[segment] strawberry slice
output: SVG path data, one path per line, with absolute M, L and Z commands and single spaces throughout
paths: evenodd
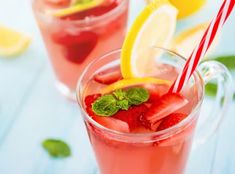
M 153 103 L 146 114 L 144 114 L 145 119 L 152 125 L 153 125 L 159 121 L 160 120 L 174 112 L 186 105 L 188 102 L 189 101 L 179 94 L 173 93 L 168 93 L 164 95 L 157 101 L 158 102 Z
M 126 132 L 126 133 L 130 132 L 128 124 L 126 122 L 116 119 L 112 117 L 106 117 L 94 116 L 93 119 L 100 124 L 107 128 L 121 132 Z
M 109 68 L 105 70 L 94 75 L 94 80 L 99 83 L 104 84 L 111 84 L 117 81 L 122 79 L 121 71 L 120 70 L 120 66 L 117 66 L 113 68 Z
M 144 104 L 136 106 L 131 106 L 127 111 L 125 110 L 121 110 L 113 116 L 113 117 L 123 121 L 127 123 L 129 126 L 130 130 L 136 129 L 137 127 L 142 126 L 143 126 L 142 123 L 141 118 L 144 113 L 148 110 L 148 107 Z
M 160 131 L 171 127 L 177 124 L 187 117 L 187 115 L 183 113 L 175 113 L 171 114 L 163 119 L 159 126 L 158 125 L 157 131 Z
M 58 44 L 59 44 L 64 47 L 64 56 L 69 60 L 74 63 L 81 64 L 89 55 L 95 47 L 97 43 L 98 39 L 98 36 L 93 32 L 87 31 L 83 31 L 85 32 L 81 32 L 75 35 L 69 34 L 68 33 L 64 34 L 60 32 L 52 36 L 52 39 Z

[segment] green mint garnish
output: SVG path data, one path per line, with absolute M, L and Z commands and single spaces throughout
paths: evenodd
M 117 105 L 117 99 L 113 96 L 115 95 L 109 94 L 98 98 L 92 105 L 92 109 L 97 115 L 102 116 L 108 116 L 113 115 L 118 112 L 119 109 Z
M 47 151 L 50 156 L 54 158 L 65 158 L 71 156 L 71 151 L 69 146 L 64 142 L 60 140 L 54 139 L 46 139 L 48 140 L 44 140 L 42 144 L 43 148 Z
M 117 102 L 117 106 L 120 108 L 118 109 L 124 110 L 128 110 L 130 106 L 129 101 L 126 99 L 122 100 L 118 100 Z
M 121 89 L 118 89 L 114 91 L 113 94 L 116 98 L 117 100 L 117 105 L 119 108 L 120 109 L 124 110 L 128 110 L 130 106 L 129 102 L 126 96 L 126 91 L 125 91 Z
M 121 89 L 118 89 L 114 91 L 113 94 L 118 100 L 124 100 L 126 97 L 126 92 Z
M 149 98 L 149 94 L 147 90 L 143 88 L 131 88 L 126 91 L 126 95 L 130 104 L 133 105 L 138 105 L 142 103 L 147 101 Z
M 95 113 L 96 114 L 100 116 L 111 116 L 118 112 L 120 110 L 128 110 L 131 105 L 139 105 L 145 102 L 149 99 L 149 94 L 147 90 L 143 88 L 139 88 L 135 87 L 137 88 L 129 88 L 128 90 L 124 90 L 120 89 L 116 90 L 111 94 L 104 95 L 98 98 L 92 105 L 92 109 Z

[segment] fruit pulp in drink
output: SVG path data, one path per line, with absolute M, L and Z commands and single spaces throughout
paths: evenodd
M 101 174 L 128 174 L 132 173 L 137 174 L 183 174 L 190 150 L 197 118 L 199 111 L 191 113 L 198 103 L 200 97 L 198 96 L 199 92 L 196 85 L 188 85 L 179 95 L 189 102 L 181 108 L 174 110 L 174 108 L 177 104 L 177 99 L 173 96 L 179 94 L 168 94 L 169 84 L 158 85 L 145 83 L 136 85 L 148 90 L 150 94 L 150 98 L 146 103 L 136 106 L 132 106 L 127 110 L 122 110 L 110 117 L 101 117 L 96 115 L 92 109 L 92 103 L 101 96 L 100 91 L 105 87 L 118 80 L 122 79 L 119 66 L 98 72 L 87 84 L 83 91 L 84 107 L 88 115 L 100 125 L 118 132 L 124 132 L 120 135 L 105 130 L 94 124 L 89 121 L 85 121 L 87 128 L 90 140 L 94 150 Z M 156 78 L 169 80 L 171 84 L 179 72 L 173 66 L 166 64 L 158 64 L 153 71 Z M 155 135 L 154 132 L 163 131 L 178 122 L 178 119 L 190 117 L 193 113 L 197 116 L 188 124 L 176 130 L 168 136 L 161 138 L 161 135 Z M 148 119 L 144 118 L 148 115 L 160 112 L 165 106 L 169 106 L 169 115 L 163 118 L 151 125 Z M 135 136 L 130 136 L 130 134 Z
M 120 48 L 123 42 L 126 29 L 128 12 L 128 0 L 106 0 L 100 5 L 96 7 L 80 12 L 74 14 L 61 17 L 53 17 L 47 12 L 63 8 L 67 8 L 71 2 L 68 0 L 33 0 L 33 7 L 36 18 L 53 67 L 59 82 L 67 87 L 71 91 L 75 91 L 77 81 L 86 66 L 97 57 L 99 57 L 107 52 Z

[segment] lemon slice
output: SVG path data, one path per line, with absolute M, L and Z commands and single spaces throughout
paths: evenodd
M 173 35 L 175 30 L 176 23 L 177 9 L 170 4 L 167 0 L 155 0 L 145 7 L 145 9 L 141 13 L 136 19 L 127 35 L 122 48 L 121 59 L 121 68 L 122 76 L 125 78 L 141 77 L 146 76 L 146 72 L 150 67 L 154 65 L 154 58 L 150 55 L 151 53 L 150 49 L 154 46 L 166 47 Z
M 120 80 L 102 89 L 101 92 L 103 94 L 111 92 L 117 89 L 125 88 L 127 87 L 143 84 L 149 84 L 166 85 L 170 85 L 171 82 L 167 80 L 158 79 L 149 77 L 145 77 L 143 78 L 136 78 L 126 79 Z
M 19 55 L 27 49 L 31 41 L 31 37 L 30 37 L 27 35 L 16 31 L 2 25 L 0 25 L 0 56 L 6 57 L 15 56 Z
M 174 51 L 187 58 L 189 57 L 193 50 L 200 41 L 209 24 L 210 23 L 203 23 L 188 29 L 182 32 L 176 36 L 173 40 L 171 48 Z M 208 52 L 212 52 L 213 48 L 214 49 L 218 42 L 218 38 L 217 38 L 213 41 L 212 45 L 208 51 Z
M 75 13 L 93 8 L 97 6 L 98 6 L 104 2 L 104 0 L 92 0 L 92 1 L 85 3 L 79 3 L 73 6 L 63 9 L 61 9 L 49 12 L 54 16 L 59 17 L 61 17 L 66 16 Z

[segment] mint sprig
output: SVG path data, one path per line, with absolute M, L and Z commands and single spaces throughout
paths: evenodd
M 70 156 L 71 156 L 71 152 L 70 148 L 64 141 L 56 139 L 47 139 L 42 142 L 42 144 L 43 148 L 47 151 L 50 156 L 54 158 L 66 158 Z
M 113 94 L 118 100 L 122 100 L 126 99 L 126 91 L 122 90 L 123 89 L 118 89 L 114 91 Z
M 124 100 L 118 100 L 117 103 L 118 108 L 122 110 L 128 110 L 130 106 L 130 104 L 128 100 L 126 99 L 122 99 Z
M 113 93 L 104 95 L 98 98 L 92 105 L 92 109 L 94 113 L 100 116 L 111 116 L 115 114 L 120 110 L 128 110 L 131 105 L 139 105 L 145 102 L 149 99 L 149 94 L 147 90 L 143 88 L 137 87 L 133 87 L 135 88 L 130 88 L 126 90 L 119 89 L 114 91 Z
M 143 88 L 131 88 L 127 90 L 126 93 L 126 97 L 127 97 L 130 104 L 133 105 L 138 105 L 142 103 L 147 101 L 149 98 L 149 94 L 147 90 Z

